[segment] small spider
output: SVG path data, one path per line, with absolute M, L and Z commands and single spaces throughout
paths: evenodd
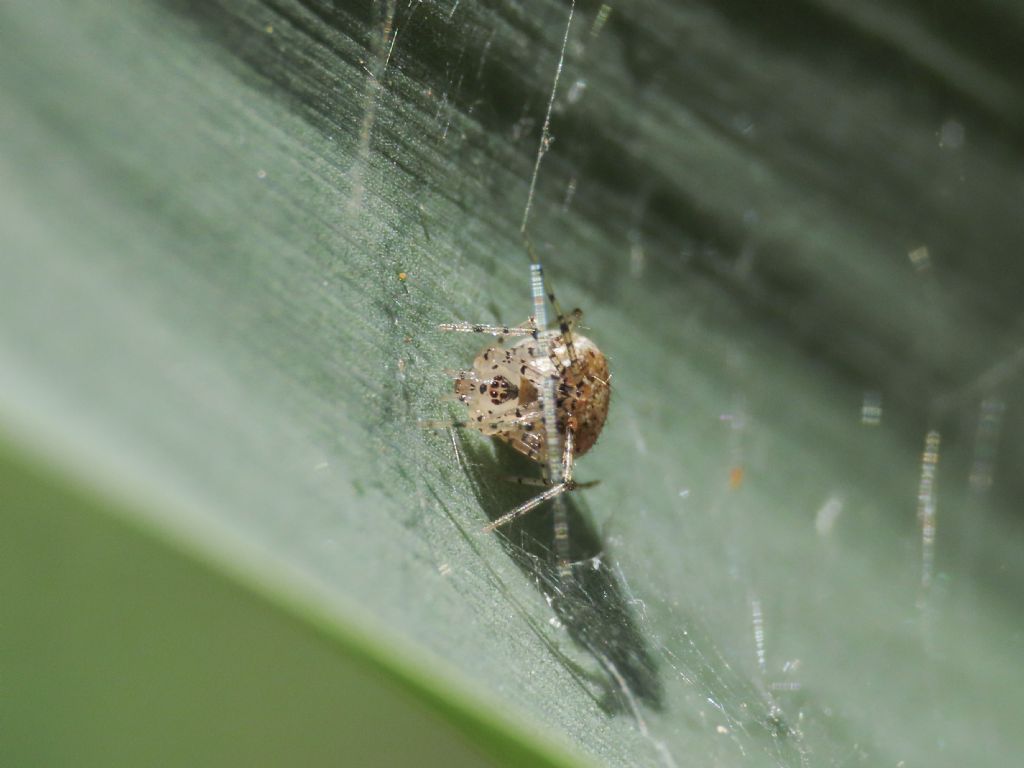
M 452 426 L 471 429 L 505 441 L 524 456 L 545 466 L 545 477 L 518 481 L 547 488 L 542 492 L 484 527 L 489 533 L 565 492 L 595 484 L 575 482 L 573 473 L 575 459 L 588 451 L 595 443 L 606 420 L 610 398 L 610 380 L 606 357 L 591 340 L 573 330 L 583 313 L 578 308 L 568 317 L 562 312 L 552 290 L 546 289 L 542 268 L 534 250 L 528 244 L 534 312 L 525 323 L 515 327 L 461 322 L 440 324 L 442 331 L 490 334 L 498 338 L 477 354 L 471 369 L 453 372 L 455 398 L 466 408 L 466 419 L 454 422 L 423 422 L 428 427 Z M 557 317 L 557 329 L 548 330 L 545 299 L 551 302 Z M 519 338 L 507 345 L 506 338 Z

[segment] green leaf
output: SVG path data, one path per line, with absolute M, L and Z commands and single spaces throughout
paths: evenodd
M 970 16 L 921 4 L 804 2 L 768 12 L 754 2 L 581 4 L 531 3 L 120 2 L 9 3 L 0 13 L 0 457 L 0 675 L 4 688 L 0 756 L 5 764 L 837 765 L 1010 764 L 1021 749 L 1021 490 L 1020 218 L 1020 11 L 995 0 L 974 4 Z M 587 332 L 610 358 L 614 393 L 609 424 L 576 476 L 601 482 L 566 502 L 575 564 L 570 581 L 553 568 L 551 513 L 543 509 L 494 536 L 479 529 L 530 494 L 502 479 L 537 469 L 477 435 L 421 430 L 418 420 L 455 415 L 444 371 L 468 364 L 481 342 L 435 330 L 448 320 L 522 322 L 529 312 L 528 259 L 518 231 L 530 198 L 529 229 L 563 305 L 583 307 Z M 530 178 L 564 40 L 565 55 L 532 199 Z

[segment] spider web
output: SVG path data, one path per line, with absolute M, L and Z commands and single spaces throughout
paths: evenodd
M 608 291 L 578 252 L 596 246 L 597 233 L 577 226 L 572 236 L 552 234 L 580 201 L 594 137 L 577 123 L 563 136 L 559 131 L 585 96 L 612 6 L 589 7 L 580 15 L 571 1 L 567 8 L 544 11 L 555 59 L 546 112 L 527 104 L 520 122 L 524 135 L 540 135 L 520 228 L 541 240 L 547 268 L 558 272 L 557 283 L 585 289 L 595 340 L 613 350 L 615 393 L 611 414 L 618 432 L 577 468 L 605 481 L 599 489 L 561 498 L 499 532 L 502 549 L 550 609 L 546 621 L 514 594 L 508 574 L 490 571 L 520 621 L 546 646 L 585 696 L 610 716 L 629 722 L 649 748 L 636 764 L 680 765 L 701 754 L 714 764 L 847 765 L 905 760 L 914 754 L 905 733 L 931 734 L 923 752 L 971 750 L 970 736 L 943 736 L 944 725 L 964 709 L 960 700 L 946 707 L 924 692 L 944 690 L 953 627 L 965 616 L 989 614 L 968 590 L 953 594 L 938 564 L 940 507 L 953 520 L 966 520 L 979 505 L 988 505 L 1005 402 L 992 391 L 1020 374 L 1012 358 L 997 363 L 1004 377 L 996 387 L 981 374 L 954 408 L 958 419 L 976 422 L 973 440 L 957 433 L 945 460 L 942 434 L 950 414 L 917 423 L 912 412 L 889 411 L 880 385 L 815 366 L 798 341 L 750 329 L 742 311 L 721 307 L 733 291 L 772 308 L 786 297 L 750 276 L 760 253 L 759 226 L 765 214 L 753 206 L 742 211 L 737 244 L 724 248 L 702 222 L 677 245 L 676 263 L 665 262 L 666 243 L 649 234 L 660 205 L 656 179 L 635 186 L 627 206 L 624 269 L 636 285 L 613 292 L 616 307 L 600 306 Z M 492 520 L 530 496 L 501 485 L 501 475 L 530 474 L 530 464 L 501 447 L 482 446 L 473 436 L 453 439 L 453 449 L 481 507 Z M 938 304 L 926 250 L 901 253 L 920 278 L 904 289 L 917 299 Z M 656 361 L 626 352 L 615 336 L 647 332 L 674 357 Z M 885 657 L 870 637 L 883 628 L 903 669 L 887 680 L 873 679 Z M 563 516 L 568 522 L 570 571 L 561 571 L 553 528 Z M 656 288 L 660 269 L 690 281 L 681 291 Z M 595 470 L 602 449 L 628 455 L 629 475 L 607 458 Z M 729 129 L 747 135 L 755 124 L 740 113 Z M 979 630 L 968 642 L 990 649 L 993 637 Z M 866 596 L 859 586 L 881 583 L 889 594 Z M 663 310 L 682 294 L 688 306 L 674 314 Z M 453 513 L 451 522 L 470 540 L 473 530 Z M 991 741 L 1001 726 L 976 723 Z M 562 160 L 542 165 L 554 146 Z

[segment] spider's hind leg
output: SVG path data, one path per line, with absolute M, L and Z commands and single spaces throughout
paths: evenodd
M 562 479 L 553 484 L 547 483 L 547 489 L 505 514 L 490 523 L 483 528 L 483 532 L 491 532 L 528 513 L 544 503 L 579 487 L 573 479 L 574 447 L 573 431 L 570 427 L 566 432 L 566 438 L 562 461 Z M 556 524 L 556 538 L 558 533 Z

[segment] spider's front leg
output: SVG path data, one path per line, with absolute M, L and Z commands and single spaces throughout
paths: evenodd
M 529 317 L 526 322 L 516 326 L 486 324 L 463 322 L 442 323 L 438 325 L 439 330 L 451 332 L 476 333 L 482 333 L 500 337 L 505 336 L 514 337 L 535 335 L 538 331 L 534 317 Z

